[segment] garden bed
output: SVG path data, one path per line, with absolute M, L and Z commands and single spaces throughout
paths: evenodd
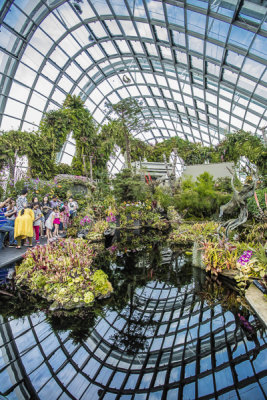
M 92 305 L 95 299 L 100 299 L 108 297 L 112 293 L 113 289 L 106 274 L 101 270 L 92 265 L 98 250 L 81 239 L 66 239 L 57 243 L 53 242 L 43 246 L 38 246 L 33 249 L 28 250 L 21 265 L 17 267 L 16 276 L 16 282 L 18 286 L 25 288 L 33 294 L 37 294 L 51 303 L 50 310 L 63 309 L 72 309 Z

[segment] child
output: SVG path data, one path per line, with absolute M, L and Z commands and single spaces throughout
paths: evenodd
M 52 236 L 53 222 L 55 217 L 55 213 L 53 210 L 49 215 L 47 219 L 46 220 L 45 224 L 47 237 L 47 240 L 50 241 L 52 240 Z
M 54 236 L 57 237 L 59 236 L 59 231 L 60 219 L 60 215 L 58 207 L 54 207 L 53 210 L 54 214 L 54 218 L 53 223 L 55 228 L 54 232 Z
M 33 227 L 35 233 L 35 237 L 37 244 L 41 243 L 39 242 L 40 228 L 42 224 L 42 213 L 40 209 L 40 206 L 38 202 L 34 202 L 32 207 L 34 212 L 34 216 Z
M 63 219 L 63 226 L 64 230 L 67 230 L 68 227 L 70 214 L 69 213 L 68 202 L 66 201 L 64 202 Z

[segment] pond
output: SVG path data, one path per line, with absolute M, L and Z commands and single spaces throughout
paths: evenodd
M 49 312 L 45 304 L 38 305 L 42 310 L 36 311 L 27 304 L 17 308 L 15 303 L 13 315 L 6 297 L 1 296 L 0 306 L 0 394 L 8 399 L 80 399 L 89 400 L 106 399 L 166 400 L 186 399 L 265 399 L 267 390 L 267 335 L 262 325 L 235 293 L 222 282 L 214 282 L 201 270 L 192 266 L 190 257 L 182 250 L 175 252 L 168 248 L 154 243 L 144 245 L 141 252 L 120 251 L 114 245 L 111 251 L 118 256 L 103 260 L 103 267 L 109 275 L 114 288 L 112 297 L 97 304 L 94 312 L 81 311 L 79 315 L 61 315 Z M 6 272 L 2 269 L 2 280 Z

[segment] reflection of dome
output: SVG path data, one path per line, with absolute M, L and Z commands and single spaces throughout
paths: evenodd
M 252 387 L 257 399 L 264 398 L 263 392 L 266 379 L 266 367 L 264 363 L 266 348 L 264 341 L 248 341 L 242 330 L 238 327 L 232 313 L 224 311 L 218 302 L 213 309 L 198 298 L 193 289 L 200 278 L 199 271 L 194 271 L 198 280 L 176 287 L 167 283 L 150 280 L 143 287 L 139 287 L 131 292 L 127 305 L 119 312 L 107 309 L 104 317 L 99 317 L 88 339 L 83 344 L 74 344 L 68 337 L 68 333 L 54 333 L 42 313 L 18 320 L 1 321 L 1 351 L 6 367 L 0 371 L 0 381 L 5 383 L 3 393 L 14 384 L 18 399 L 54 399 L 58 398 L 83 399 L 119 399 L 121 395 L 135 394 L 135 398 L 146 398 L 146 393 L 150 393 L 149 398 L 162 399 L 167 394 L 167 399 L 177 399 L 178 391 L 183 393 L 183 399 L 195 399 L 213 393 L 237 396 L 237 390 L 240 395 Z M 135 351 L 128 351 L 117 338 L 131 338 L 131 326 L 138 332 L 138 341 L 130 344 Z M 256 348 L 262 352 L 252 361 Z

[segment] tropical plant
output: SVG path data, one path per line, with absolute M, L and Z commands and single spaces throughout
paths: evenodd
M 148 190 L 145 185 L 143 179 L 140 175 L 132 174 L 131 169 L 124 169 L 119 173 L 118 173 L 113 181 L 114 193 L 117 203 L 121 203 L 124 201 L 129 202 L 140 201 L 142 202 L 146 200 L 148 194 Z
M 176 208 L 181 212 L 186 210 L 186 217 L 206 218 L 210 217 L 214 214 L 219 211 L 219 207 L 230 199 L 230 195 L 225 193 L 220 192 L 216 190 L 214 181 L 212 175 L 206 172 L 198 176 L 196 181 L 192 181 L 192 177 L 187 177 L 181 181 L 181 188 L 177 192 L 174 197 L 174 204 Z
M 81 239 L 68 239 L 62 240 L 58 243 L 54 242 L 43 246 L 39 246 L 27 251 L 23 263 L 17 268 L 16 275 L 16 281 L 17 285 L 28 288 L 31 292 L 40 296 L 53 303 L 49 309 L 65 308 L 69 309 L 81 306 L 92 305 L 95 298 L 102 297 L 108 295 L 112 292 L 112 287 L 107 279 L 107 275 L 92 265 L 95 255 L 94 249 Z
M 177 229 L 170 233 L 168 240 L 169 243 L 173 245 L 191 245 L 195 241 L 217 240 L 217 236 L 216 235 L 218 227 L 218 223 L 212 222 L 206 222 L 204 223 L 197 223 L 193 224 L 183 223 L 179 225 Z

